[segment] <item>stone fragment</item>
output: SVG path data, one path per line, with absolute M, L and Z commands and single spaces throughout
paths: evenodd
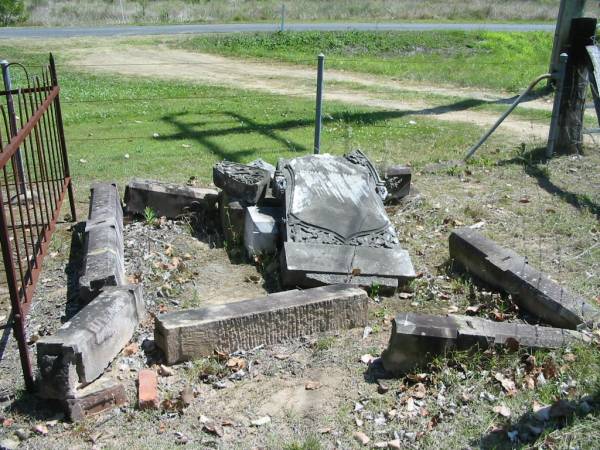
M 301 291 L 297 290 L 287 291 L 249 300 L 195 309 L 178 311 L 157 316 L 155 324 L 155 341 L 165 354 L 165 362 L 169 364 L 211 355 L 217 350 L 227 353 L 255 348 L 260 345 L 269 345 L 312 333 L 366 326 L 368 297 L 363 290 L 347 285 L 334 285 Z
M 400 313 L 392 322 L 392 332 L 388 346 L 381 356 L 385 370 L 394 374 L 407 373 L 425 366 L 434 356 L 443 354 L 453 349 L 466 350 L 472 348 L 484 349 L 493 346 L 515 345 L 535 349 L 563 347 L 578 341 L 586 342 L 590 340 L 583 334 L 572 330 L 535 326 L 521 323 L 495 322 L 477 317 L 453 315 L 446 316 L 409 313 Z
M 92 383 L 76 391 L 75 397 L 66 400 L 66 404 L 67 412 L 71 420 L 75 422 L 83 420 L 88 417 L 122 405 L 127 404 L 127 397 L 124 385 L 108 377 L 102 377 Z
M 300 157 L 279 162 L 275 180 L 279 193 L 284 196 L 285 215 L 282 230 L 283 250 L 281 254 L 282 282 L 287 287 L 312 287 L 325 284 L 348 283 L 369 287 L 374 284 L 393 289 L 397 288 L 399 280 L 403 282 L 416 276 L 406 250 L 401 249 L 395 230 L 386 213 L 382 199 L 387 196 L 387 192 L 376 171 L 365 155 L 357 151 L 343 157 L 338 157 L 325 154 Z
M 241 244 L 244 237 L 246 209 L 243 204 L 243 202 L 238 199 L 232 198 L 226 193 L 223 190 L 219 195 L 219 211 L 221 224 L 224 238 L 226 242 L 235 246 Z
M 60 328 L 54 335 L 42 337 L 37 343 L 37 358 L 40 375 L 38 382 L 40 395 L 45 398 L 62 399 L 75 398 L 77 388 L 90 383 L 100 376 L 112 360 L 130 340 L 136 327 L 145 314 L 145 308 L 140 285 L 106 288 L 103 292 Z
M 411 168 L 408 166 L 403 166 L 397 165 L 386 168 L 383 176 L 388 195 L 385 200 L 385 204 L 396 204 L 410 194 L 411 184 Z
M 269 171 L 258 167 L 227 161 L 222 161 L 213 166 L 213 181 L 215 185 L 223 190 L 230 196 L 238 199 L 250 205 L 255 205 L 264 194 L 266 188 L 270 181 L 271 177 Z
M 462 228 L 452 232 L 449 239 L 450 256 L 470 273 L 491 286 L 511 294 L 518 305 L 554 327 L 576 329 L 581 326 L 595 327 L 600 320 L 600 310 L 561 286 L 546 275 L 528 264 L 527 259 L 508 249 L 501 247 L 493 241 L 486 238 L 476 231 L 468 228 Z
M 159 405 L 158 390 L 158 378 L 155 371 L 148 369 L 143 369 L 139 371 L 138 380 L 138 405 L 140 410 L 149 409 L 158 409 Z
M 134 179 L 128 183 L 125 190 L 124 201 L 128 213 L 132 214 L 143 215 L 145 208 L 150 207 L 158 217 L 176 218 L 184 214 L 204 210 L 211 211 L 215 209 L 219 192 L 214 189 L 194 187 L 150 180 Z
M 248 166 L 259 168 L 268 171 L 272 178 L 274 174 L 276 169 L 273 165 L 267 162 L 260 158 L 259 158 L 247 164 L 250 165 Z
M 252 256 L 269 253 L 274 253 L 276 250 L 277 239 L 279 235 L 279 224 L 282 218 L 282 209 L 278 208 L 258 206 L 250 206 L 246 208 L 245 218 L 244 239 L 244 245 L 249 255 Z

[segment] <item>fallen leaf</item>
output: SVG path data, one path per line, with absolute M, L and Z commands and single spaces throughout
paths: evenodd
M 520 347 L 519 341 L 513 337 L 508 337 L 505 341 L 504 345 L 509 351 L 514 352 L 518 351 Z
M 549 358 L 546 358 L 542 366 L 542 372 L 545 378 L 545 379 L 549 379 L 556 378 L 559 374 L 558 365 L 557 367 L 555 360 L 551 357 L 547 357 Z
M 353 268 L 351 274 L 352 272 L 352 276 L 360 276 L 361 274 L 361 269 L 357 268 Z
M 506 392 L 508 395 L 512 395 L 516 394 L 517 390 L 514 381 L 506 377 L 501 373 L 497 372 L 494 376 L 495 379 L 500 382 L 503 388 Z
M 568 362 L 573 362 L 578 358 L 572 353 L 568 353 L 564 355 L 564 360 Z
M 519 202 L 525 204 L 530 202 L 529 198 L 525 197 L 521 197 L 519 200 Z
M 466 308 L 466 314 L 470 315 L 478 313 L 481 307 L 479 304 L 477 305 L 470 306 Z
M 322 385 L 319 381 L 308 381 L 305 385 L 305 389 L 308 390 L 315 390 L 319 389 Z
M 421 399 L 425 398 L 426 394 L 426 388 L 424 384 L 422 383 L 417 383 L 414 387 L 410 389 L 409 394 L 413 397 L 417 399 Z
M 494 407 L 493 410 L 496 413 L 508 419 L 511 415 L 511 411 L 508 407 L 503 404 Z
M 365 364 L 370 364 L 373 360 L 377 359 L 375 357 L 369 354 L 365 354 L 361 356 L 361 362 Z
M 453 305 L 447 309 L 447 313 L 449 314 L 453 314 L 457 312 L 458 312 L 459 308 L 457 306 Z
M 227 361 L 226 366 L 234 371 L 242 370 L 246 368 L 247 366 L 247 362 L 243 358 L 237 357 L 232 357 Z
M 271 418 L 268 416 L 264 416 L 260 418 L 252 421 L 251 420 L 251 425 L 254 426 L 262 426 L 267 424 L 271 422 Z
M 43 424 L 36 424 L 30 429 L 37 434 L 45 436 L 48 434 L 48 428 Z
M 123 354 L 126 356 L 130 356 L 135 354 L 139 351 L 139 347 L 137 343 L 132 343 L 128 345 L 123 349 Z
M 413 297 L 415 295 L 412 293 L 405 292 L 401 292 L 397 295 L 402 299 L 408 299 Z
M 327 434 L 331 432 L 332 430 L 332 428 L 330 427 L 324 427 L 326 428 L 321 428 L 317 430 L 317 433 L 322 434 Z
M 366 445 L 370 442 L 370 438 L 364 433 L 359 431 L 357 431 L 353 433 L 353 435 L 354 439 L 362 445 Z
M 193 401 L 194 397 L 193 389 L 189 386 L 186 386 L 180 393 L 180 398 L 183 406 L 186 407 L 190 405 Z
M 175 370 L 167 366 L 161 364 L 158 369 L 158 373 L 162 376 L 167 377 L 175 375 Z
M 5 418 L 4 420 L 3 418 L 2 425 L 3 427 L 7 428 L 11 427 L 14 423 L 14 419 L 10 418 Z
M 219 437 L 222 437 L 224 433 L 223 430 L 222 426 L 212 421 L 203 424 L 203 430 L 211 434 L 213 434 Z

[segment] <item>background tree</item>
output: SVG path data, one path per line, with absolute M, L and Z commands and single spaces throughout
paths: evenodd
M 25 20 L 25 11 L 24 4 L 22 0 L 0 0 L 0 25 L 6 26 Z

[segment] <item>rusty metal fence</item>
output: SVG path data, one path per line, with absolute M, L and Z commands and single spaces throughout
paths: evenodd
M 33 389 L 34 381 L 27 340 L 26 320 L 45 256 L 60 213 L 62 202 L 67 194 L 69 198 L 72 220 L 76 220 L 76 215 L 63 126 L 59 95 L 60 90 L 53 58 L 50 54 L 48 65 L 42 67 L 38 75 L 32 76 L 21 64 L 2 62 L 4 89 L 0 94 L 0 148 L 0 237 L 7 285 L 10 297 L 13 327 L 18 346 L 24 378 L 27 389 Z M 11 68 L 20 75 L 23 86 L 12 87 L 9 72 Z

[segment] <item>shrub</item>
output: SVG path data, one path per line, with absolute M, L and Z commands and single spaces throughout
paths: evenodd
M 24 4 L 22 0 L 0 0 L 0 25 L 5 26 L 11 25 L 25 20 L 25 11 Z

